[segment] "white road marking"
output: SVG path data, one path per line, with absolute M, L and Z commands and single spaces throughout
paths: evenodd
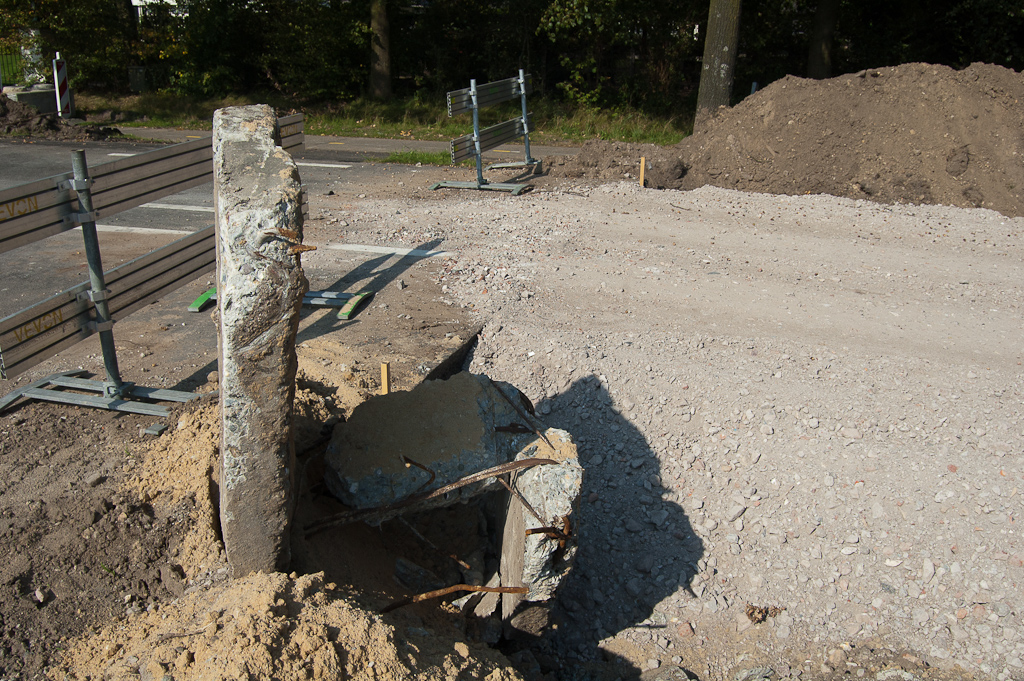
M 339 250 L 402 256 L 409 256 L 426 258 L 431 257 L 441 257 L 450 256 L 451 252 L 443 251 L 432 251 L 420 249 L 402 248 L 367 245 L 347 244 L 330 244 L 328 245 L 317 245 L 318 249 Z M 193 234 L 194 231 L 184 230 L 164 229 L 124 226 L 97 224 L 97 230 L 101 232 L 113 232 L 147 234 Z
M 155 208 L 175 210 L 199 212 L 207 212 L 211 213 L 216 211 L 213 207 L 190 205 L 156 203 L 155 203 L 142 204 L 140 207 L 151 208 Z
M 324 163 L 312 162 L 296 162 L 296 165 L 300 167 L 316 167 L 329 168 L 348 169 L 352 167 L 351 165 L 345 164 Z M 109 156 L 116 157 L 131 157 L 137 155 L 133 153 L 112 153 L 114 152 L 106 154 Z
M 332 244 L 319 247 L 332 250 L 342 250 L 405 256 L 426 257 L 448 256 L 452 254 L 445 251 L 432 251 L 417 249 L 387 247 L 368 245 L 341 244 Z
M 163 229 L 138 227 L 111 225 L 107 225 L 97 224 L 97 231 L 104 232 L 115 232 L 138 233 L 143 234 L 147 233 L 156 234 L 162 233 L 171 234 L 193 234 L 193 231 L 185 230 Z M 81 227 L 77 227 L 76 230 L 81 230 Z

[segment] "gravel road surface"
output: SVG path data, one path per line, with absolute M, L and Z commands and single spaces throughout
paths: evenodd
M 438 279 L 444 296 L 487 322 L 470 368 L 519 386 L 551 423 L 578 438 L 586 471 L 578 568 L 560 598 L 562 624 L 549 643 L 551 652 L 582 664 L 612 653 L 648 670 L 680 665 L 705 678 L 729 678 L 770 666 L 778 678 L 848 672 L 861 677 L 888 656 L 920 674 L 966 673 L 1001 680 L 1024 675 L 1024 551 L 1018 525 L 1022 479 L 1022 220 L 982 209 L 880 204 L 825 196 L 774 196 L 707 187 L 692 192 L 656 191 L 625 183 L 598 185 L 549 185 L 522 197 L 461 192 L 384 200 L 346 198 L 339 239 L 410 246 L 437 238 L 452 255 Z

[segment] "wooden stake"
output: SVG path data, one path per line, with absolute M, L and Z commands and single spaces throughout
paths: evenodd
M 641 157 L 640 166 L 640 173 L 639 178 L 640 178 L 639 182 L 641 187 L 645 187 L 645 168 L 646 164 L 645 161 L 645 157 Z
M 386 395 L 390 393 L 391 389 L 390 383 L 391 379 L 390 372 L 390 367 L 389 363 L 381 363 L 381 394 Z

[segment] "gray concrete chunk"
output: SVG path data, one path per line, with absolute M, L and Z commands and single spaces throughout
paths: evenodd
M 295 454 L 291 425 L 296 367 L 295 341 L 301 304 L 308 285 L 300 264 L 302 234 L 301 187 L 297 169 L 289 154 L 275 144 L 276 118 L 269 106 L 223 108 L 215 113 L 213 134 L 215 207 L 217 220 L 218 302 L 219 311 L 220 399 L 222 423 L 221 519 L 225 545 L 234 578 L 254 572 L 286 569 L 290 556 L 288 533 L 294 507 L 293 479 Z

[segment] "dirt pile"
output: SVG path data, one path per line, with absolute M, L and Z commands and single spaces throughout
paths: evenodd
M 0 134 L 7 135 L 26 136 L 61 141 L 94 141 L 122 135 L 119 129 L 110 127 L 88 124 L 74 123 L 61 119 L 55 114 L 42 114 L 34 107 L 9 99 L 6 95 L 0 94 Z
M 159 607 L 79 643 L 67 653 L 59 670 L 76 678 L 133 679 L 173 677 L 180 680 L 221 678 L 300 679 L 424 679 L 474 678 L 492 681 L 514 681 L 519 676 L 500 667 L 498 654 L 460 642 L 446 642 L 424 627 L 410 626 L 399 636 L 394 628 L 352 603 L 332 584 L 323 582 L 323 575 L 257 574 L 190 595 L 170 605 Z
M 159 554 L 140 557 L 161 589 L 158 599 L 125 599 L 124 618 L 69 642 L 66 653 L 48 671 L 49 677 L 124 679 L 173 677 L 181 680 L 218 678 L 337 679 L 407 678 L 430 681 L 460 677 L 512 681 L 520 678 L 503 657 L 483 644 L 466 641 L 442 618 L 423 620 L 412 611 L 396 612 L 385 619 L 373 613 L 381 604 L 367 602 L 363 590 L 329 583 L 322 571 L 304 575 L 256 574 L 231 582 L 218 530 L 216 499 L 219 480 L 219 411 L 217 401 L 208 398 L 180 408 L 171 429 L 142 454 L 123 487 L 123 496 L 140 500 L 156 520 L 154 524 L 171 528 Z M 302 375 L 296 397 L 297 449 L 307 452 L 322 433 L 312 425 L 336 422 L 339 408 L 331 398 L 311 389 L 313 382 Z M 380 601 L 381 593 L 368 596 Z
M 126 482 L 127 492 L 152 506 L 155 515 L 178 519 L 180 534 L 169 550 L 170 561 L 161 568 L 161 580 L 180 596 L 189 580 L 195 581 L 227 563 L 218 534 L 218 521 L 212 493 L 219 483 L 219 454 L 220 426 L 219 407 L 216 400 L 207 398 L 197 406 L 190 405 L 182 409 L 172 431 L 159 439 L 142 455 L 141 465 Z M 181 512 L 183 508 L 189 509 L 187 515 Z
M 39 402 L 22 402 L 0 415 L 0 539 L 7 559 L 0 568 L 0 678 L 44 679 L 73 640 L 119 630 L 156 609 L 172 618 L 171 603 L 203 593 L 219 594 L 228 572 L 217 529 L 217 505 L 219 420 L 215 398 L 175 407 L 166 431 L 157 440 L 141 433 L 155 422 L 153 417 Z M 360 310 L 357 322 L 340 323 L 331 309 L 311 311 L 302 321 L 293 428 L 302 472 L 317 470 L 318 442 L 324 446 L 334 424 L 380 387 L 380 362 L 390 362 L 393 390 L 410 389 L 476 332 L 448 305 L 438 301 L 431 285 L 432 262 L 386 266 L 387 256 L 366 261 L 364 254 L 324 250 L 319 289 L 338 281 L 338 269 L 353 268 L 339 286 L 359 286 L 365 279 L 377 292 L 374 303 Z M 153 318 L 140 312 L 125 320 L 117 338 L 121 372 L 164 387 L 210 392 L 217 384 L 214 325 L 184 312 L 185 306 L 210 285 L 200 279 Z M 411 534 L 345 527 L 317 535 L 311 543 L 296 539 L 294 570 L 304 575 L 325 572 L 324 582 L 367 585 L 361 605 L 374 612 L 411 593 L 393 580 L 394 550 L 421 541 Z M 451 650 L 462 640 L 457 616 L 431 603 L 406 607 L 383 617 L 402 639 L 410 626 L 429 630 Z M 92 339 L 68 354 L 4 386 L 5 391 L 51 373 L 79 367 L 102 372 L 99 342 Z M 306 484 L 304 498 L 318 505 L 315 511 L 303 507 L 300 527 L 320 513 L 338 513 L 337 503 Z M 328 240 L 321 220 L 308 226 L 321 244 Z M 402 554 L 437 572 L 432 562 L 407 549 Z M 386 286 L 399 272 L 404 287 Z M 456 564 L 440 553 L 434 562 Z M 437 552 L 413 546 L 431 558 Z M 433 536 L 431 527 L 421 527 L 424 536 Z
M 648 159 L 647 186 L 691 190 L 705 185 L 776 194 L 824 194 L 883 202 L 921 203 L 990 208 L 1010 216 L 1024 216 L 1024 86 L 1023 75 L 999 66 L 975 64 L 959 72 L 944 66 L 914 63 L 817 81 L 789 76 L 774 83 L 730 109 L 723 110 L 705 128 L 671 148 L 603 142 L 588 142 L 577 156 L 550 160 L 552 175 L 612 180 L 638 176 L 640 156 Z

